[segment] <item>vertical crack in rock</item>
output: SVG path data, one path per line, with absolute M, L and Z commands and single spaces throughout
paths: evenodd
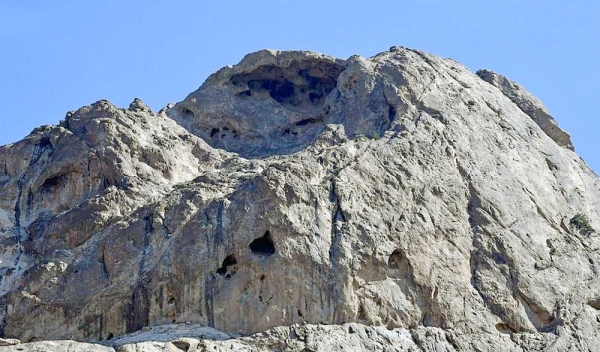
M 216 226 L 214 234 L 213 242 L 214 248 L 218 248 L 222 243 L 223 245 L 223 219 L 224 205 L 224 201 L 220 201 L 218 204 L 216 220 Z
M 335 179 L 331 179 L 330 196 L 330 201 L 333 205 L 332 218 L 332 225 L 331 242 L 329 251 L 329 255 L 330 263 L 332 263 L 336 255 L 336 246 L 339 245 L 339 238 L 341 235 L 341 231 L 345 222 L 347 221 L 344 213 L 342 209 L 340 200 L 336 192 L 336 183 Z
M 21 200 L 23 192 L 24 176 L 17 182 L 18 190 L 18 191 L 14 209 L 15 219 L 15 228 L 17 229 L 21 229 Z
M 133 290 L 130 302 L 125 311 L 126 332 L 131 332 L 139 330 L 149 324 L 150 305 L 148 287 L 150 280 L 147 275 L 146 264 L 150 248 L 150 236 L 154 233 L 153 220 L 153 214 L 149 214 L 143 218 L 144 224 L 144 228 L 143 245 L 138 268 L 137 278 L 137 282 Z
M 142 276 L 145 271 L 146 265 L 147 256 L 150 249 L 150 238 L 155 230 L 153 224 L 153 214 L 149 214 L 143 218 L 144 223 L 144 227 L 143 246 L 140 260 L 139 265 L 139 271 L 138 278 Z
M 216 280 L 216 276 L 208 274 L 204 279 L 204 300 L 206 315 L 208 326 L 213 327 L 215 326 L 215 321 L 214 308 L 215 300 Z
M 106 264 L 106 245 L 107 244 L 103 243 L 102 248 L 101 258 L 100 262 L 102 269 L 104 275 L 107 281 L 109 280 L 109 275 Z
M 127 310 L 126 323 L 126 333 L 137 331 L 149 325 L 149 307 L 148 290 L 146 286 L 147 283 L 141 282 L 134 288 L 131 296 L 131 300 Z
M 41 138 L 39 143 L 35 144 L 31 159 L 29 165 L 30 167 L 37 163 L 40 159 L 43 154 L 47 152 L 47 158 L 50 158 L 54 152 L 54 148 L 51 143 L 49 137 L 45 136 Z
M 342 258 L 340 258 L 341 253 L 338 252 L 341 248 L 342 243 L 343 229 L 347 220 L 342 208 L 340 199 L 336 190 L 336 180 L 332 178 L 331 183 L 329 199 L 333 206 L 331 219 L 331 241 L 329 251 L 329 258 L 330 268 L 329 266 L 327 296 L 328 304 L 331 309 L 331 321 L 336 322 L 337 306 L 339 298 L 339 290 L 338 283 L 340 272 L 339 263 Z
M 6 321 L 5 321 L 7 314 L 7 297 L 7 295 L 0 296 L 0 337 L 2 338 L 6 337 L 5 332 Z

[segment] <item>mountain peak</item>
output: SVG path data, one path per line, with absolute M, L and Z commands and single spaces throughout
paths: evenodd
M 38 128 L 22 141 L 0 148 L 0 337 L 15 337 L 25 342 L 52 339 L 140 343 L 121 336 L 143 335 L 170 341 L 149 348 L 176 346 L 262 348 L 291 345 L 296 349 L 323 349 L 348 343 L 360 350 L 372 350 L 387 340 L 398 350 L 411 348 L 457 350 L 500 350 L 589 349 L 600 335 L 597 317 L 599 306 L 600 180 L 573 151 L 568 133 L 562 131 L 541 103 L 517 84 L 491 71 L 472 72 L 455 61 L 399 46 L 369 58 L 354 56 L 344 60 L 312 52 L 263 50 L 246 56 L 239 64 L 221 69 L 182 101 L 154 113 L 138 98 L 125 110 L 103 100 L 70 113 L 60 125 Z

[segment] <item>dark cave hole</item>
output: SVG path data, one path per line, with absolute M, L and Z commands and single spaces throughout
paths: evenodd
M 113 333 L 109 333 L 106 339 L 107 340 L 112 340 L 114 338 L 114 334 Z
M 60 184 L 61 178 L 60 176 L 56 177 L 53 177 L 48 179 L 44 182 L 43 187 L 55 187 L 59 185 Z
M 38 146 L 39 146 L 40 149 L 45 149 L 49 147 L 52 148 L 52 145 L 50 141 L 49 137 L 42 137 L 40 140 L 39 144 L 35 145 Z
M 497 328 L 498 332 L 505 334 L 511 334 L 515 333 L 515 330 L 508 324 L 504 323 L 500 323 L 496 325 L 496 330 Z
M 262 237 L 257 238 L 250 243 L 249 247 L 252 253 L 260 255 L 265 255 L 269 256 L 275 254 L 275 248 L 274 243 L 271 236 L 270 231 L 266 231 Z
M 221 267 L 216 270 L 216 271 L 219 275 L 224 276 L 227 272 L 229 267 L 237 264 L 237 261 L 234 254 L 229 254 L 223 261 Z M 233 271 L 232 274 L 234 274 Z
M 210 133 L 210 137 L 213 138 L 216 134 L 220 132 L 221 131 L 217 128 L 213 128 Z
M 261 66 L 251 72 L 234 75 L 229 80 L 234 86 L 244 89 L 235 95 L 243 98 L 253 96 L 257 93 L 269 93 L 270 97 L 279 103 L 285 105 L 299 106 L 306 103 L 318 106 L 323 103 L 326 96 L 336 87 L 338 77 L 344 68 L 334 63 L 307 61 L 295 61 L 290 63 L 289 67 L 279 67 L 272 65 Z
M 389 278 L 396 279 L 400 279 L 409 281 L 409 282 L 413 280 L 412 273 L 412 269 L 409 261 L 404 252 L 400 249 L 395 249 L 390 256 L 388 260 L 387 275 Z
M 45 180 L 41 187 L 41 191 L 49 191 L 57 187 L 62 183 L 65 181 L 66 177 L 65 175 L 59 175 L 61 176 L 57 176 L 49 178 Z
M 194 118 L 195 116 L 193 112 L 189 109 L 187 108 L 185 108 L 181 110 L 181 114 L 186 118 Z
M 237 93 L 237 96 L 240 97 L 248 97 L 252 96 L 252 94 L 251 90 L 247 90 L 243 91 L 239 93 Z
M 299 121 L 294 124 L 297 126 L 304 126 L 310 124 L 314 124 L 320 121 L 318 120 L 320 119 L 312 118 L 308 118 Z
M 391 105 L 389 105 L 388 113 L 388 117 L 390 122 L 394 121 L 397 115 L 397 111 L 395 107 Z
M 311 92 L 310 94 L 309 92 L 309 98 L 311 102 L 312 103 L 316 105 L 317 104 L 319 104 L 323 96 L 323 94 L 315 93 Z
M 249 94 L 242 92 L 245 96 L 251 96 L 253 91 L 263 90 L 268 91 L 270 96 L 275 100 L 280 103 L 288 102 L 289 99 L 293 97 L 295 92 L 295 85 L 283 77 L 278 78 L 280 79 L 252 79 L 247 82 L 248 89 Z
M 306 69 L 302 69 L 298 71 L 298 75 L 308 80 L 310 77 L 309 71 Z

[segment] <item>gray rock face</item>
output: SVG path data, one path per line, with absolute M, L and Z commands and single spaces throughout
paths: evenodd
M 414 50 L 397 47 L 368 59 L 355 56 L 345 61 L 309 52 L 263 51 L 248 55 L 240 64 L 220 70 L 183 101 L 154 114 L 138 99 L 125 111 L 103 100 L 70 114 L 60 125 L 37 129 L 23 141 L 0 148 L 0 221 L 1 259 L 0 304 L 2 335 L 27 342 L 44 339 L 111 340 L 149 326 L 188 322 L 214 328 L 231 335 L 262 333 L 232 341 L 145 342 L 125 350 L 169 350 L 178 344 L 201 350 L 203 345 L 226 349 L 231 342 L 250 349 L 329 350 L 348 343 L 356 350 L 594 350 L 600 343 L 599 239 L 594 230 L 600 228 L 600 180 L 570 148 L 553 120 L 530 94 L 486 71 L 475 75 L 459 63 Z
M 476 74 L 484 80 L 498 88 L 522 110 L 534 120 L 547 135 L 551 138 L 559 145 L 569 149 L 574 150 L 569 134 L 561 129 L 542 103 L 518 84 L 497 73 L 487 70 L 479 70 Z

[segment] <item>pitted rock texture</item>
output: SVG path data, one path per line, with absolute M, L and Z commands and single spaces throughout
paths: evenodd
M 264 51 L 248 55 L 240 64 L 220 70 L 183 101 L 154 114 L 138 99 L 125 111 L 103 100 L 68 115 L 62 124 L 38 129 L 21 142 L 0 148 L 1 183 L 0 217 L 3 246 L 0 289 L 2 336 L 18 338 L 24 342 L 46 339 L 107 340 L 151 326 L 187 322 L 212 327 L 226 333 L 244 335 L 306 323 L 336 324 L 324 329 L 324 341 L 347 322 L 373 326 L 373 340 L 356 350 L 381 349 L 368 343 L 389 338 L 387 330 L 402 329 L 423 350 L 497 350 L 500 345 L 515 350 L 594 350 L 600 341 L 599 237 L 591 229 L 600 229 L 600 180 L 571 149 L 508 93 L 454 61 L 400 46 L 368 59 L 357 56 L 342 60 L 315 53 Z M 349 340 L 340 330 L 340 341 Z

